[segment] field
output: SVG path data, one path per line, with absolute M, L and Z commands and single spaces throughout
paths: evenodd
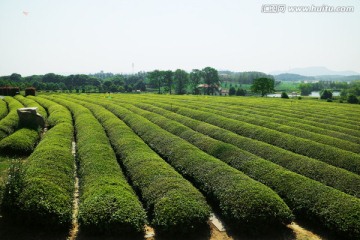
M 144 94 L 57 94 L 51 95 L 5 97 L 0 103 L 0 198 L 1 202 L 0 239 L 22 239 L 17 230 L 29 225 L 34 238 L 53 239 L 87 239 L 91 236 L 105 237 L 124 236 L 132 239 L 160 239 L 223 239 L 360 239 L 360 107 L 356 105 L 309 100 L 242 97 L 180 96 Z M 36 106 L 46 120 L 47 126 L 46 131 L 19 125 L 19 119 L 15 109 Z M 226 228 L 225 232 L 219 231 L 208 219 L 214 212 Z

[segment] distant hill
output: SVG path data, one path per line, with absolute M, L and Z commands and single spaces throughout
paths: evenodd
M 285 74 L 274 75 L 275 80 L 278 81 L 292 81 L 296 82 L 307 81 L 325 81 L 344 82 L 348 82 L 356 80 L 360 80 L 360 75 L 343 76 L 341 75 L 323 75 L 312 77 L 314 76 L 306 76 L 295 74 L 287 73 L 283 73 Z
M 329 69 L 325 67 L 320 67 L 313 67 L 299 68 L 295 68 L 285 71 L 276 71 L 269 73 L 273 75 L 278 75 L 286 73 L 302 75 L 303 76 L 317 76 L 332 75 L 343 76 L 360 75 L 359 73 L 352 71 L 334 71 Z
M 287 73 L 282 73 L 284 74 L 275 75 L 275 80 L 280 81 L 301 81 L 312 80 L 312 81 L 316 80 L 316 78 L 311 76 L 305 76 L 297 74 Z

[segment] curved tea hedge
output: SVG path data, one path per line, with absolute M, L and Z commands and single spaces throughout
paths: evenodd
M 178 113 L 224 128 L 240 135 L 261 141 L 277 146 L 290 151 L 317 159 L 338 167 L 340 167 L 358 174 L 360 173 L 360 155 L 355 153 L 336 148 L 305 139 L 278 132 L 277 131 L 236 120 L 224 117 L 218 114 L 213 113 L 210 111 L 201 111 L 192 109 L 181 104 L 185 110 L 176 110 Z M 179 104 L 172 104 L 176 106 Z
M 23 106 L 20 102 L 15 99 L 11 97 L 5 97 L 3 101 L 7 102 L 9 108 L 9 112 L 4 118 L 0 120 L 0 139 L 1 139 L 14 132 L 18 126 L 19 122 L 19 118 L 17 113 L 17 109 L 23 107 Z
M 82 101 L 81 104 L 90 109 L 106 130 L 109 138 L 127 173 L 133 185 L 140 194 L 143 201 L 150 216 L 152 226 L 154 226 L 157 232 L 192 232 L 206 223 L 210 214 L 210 209 L 201 193 L 178 173 L 146 144 L 123 122 L 112 113 L 101 106 Z M 78 98 L 81 100 L 87 100 L 83 98 Z
M 33 225 L 48 225 L 65 228 L 69 227 L 71 223 L 72 213 L 72 204 L 74 188 L 74 181 L 73 177 L 74 171 L 74 158 L 71 153 L 71 149 L 73 134 L 73 127 L 70 112 L 63 107 L 54 103 L 48 102 L 48 112 L 52 114 L 53 105 L 57 105 L 57 109 L 62 109 L 62 114 L 58 114 L 58 124 L 46 133 L 44 137 L 27 160 L 25 164 L 25 172 L 23 178 L 23 187 L 16 202 L 5 202 L 3 210 L 9 218 L 14 218 Z
M 49 128 L 55 126 L 60 123 L 65 122 L 72 122 L 72 118 L 71 114 L 68 114 L 68 110 L 62 106 L 58 104 L 56 104 L 52 101 L 39 97 L 28 96 L 27 98 L 31 99 L 38 103 L 46 109 L 49 114 L 48 118 L 47 119 L 47 124 Z
M 241 225 L 250 226 L 253 228 L 265 228 L 271 225 L 276 225 L 288 223 L 292 220 L 292 216 L 291 212 L 284 202 L 280 199 L 278 195 L 265 186 L 217 159 L 205 153 L 182 139 L 162 129 L 144 118 L 116 105 L 104 101 L 99 103 L 111 111 L 126 123 L 146 142 L 159 153 L 166 158 L 169 163 L 177 170 L 193 182 L 210 200 L 216 204 L 225 220 L 237 226 Z
M 348 214 L 352 211 L 357 212 L 360 208 L 360 200 L 317 182 L 287 170 L 277 165 L 257 157 L 234 146 L 211 138 L 195 131 L 177 122 L 154 113 L 142 110 L 126 104 L 121 105 L 148 119 L 159 126 L 169 131 L 193 144 L 209 154 L 222 160 L 233 167 L 242 171 L 251 177 L 267 185 L 277 192 L 293 210 L 299 216 L 312 220 L 317 220 L 323 225 L 334 231 L 353 237 L 360 233 L 360 216 Z M 328 200 L 326 203 L 319 204 L 324 198 Z M 339 225 L 339 215 L 342 220 Z M 163 112 L 166 117 L 170 114 Z M 308 189 L 313 187 L 317 190 Z
M 0 120 L 5 117 L 8 113 L 7 105 L 6 102 L 1 99 L 0 100 Z
M 0 141 L 0 152 L 7 154 L 26 155 L 30 154 L 34 150 L 37 143 L 39 139 L 39 134 L 36 130 L 25 128 L 23 128 L 18 130 L 14 133 L 8 136 L 1 140 Z
M 79 221 L 82 230 L 87 232 L 118 233 L 128 233 L 141 232 L 146 222 L 146 214 L 140 202 L 131 187 L 127 182 L 116 159 L 115 154 L 103 129 L 100 124 L 88 109 L 78 104 L 62 99 L 57 98 L 53 100 L 69 108 L 73 114 L 75 122 L 76 136 L 79 162 L 80 188 Z
M 38 103 L 32 99 L 30 98 L 26 98 L 20 95 L 16 95 L 14 98 L 20 102 L 26 107 L 37 107 L 38 109 L 37 108 L 38 113 L 46 119 L 47 117 L 47 113 L 45 109 L 45 108 Z

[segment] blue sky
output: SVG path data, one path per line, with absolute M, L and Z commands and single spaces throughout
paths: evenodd
M 0 0 L 0 75 L 7 75 L 16 72 L 24 75 L 41 74 L 52 72 L 61 74 L 105 72 L 126 73 L 132 72 L 132 62 L 136 71 L 148 71 L 156 69 L 175 69 L 179 68 L 187 70 L 209 66 L 222 70 L 245 71 L 261 71 L 268 72 L 298 67 L 325 66 L 333 70 L 351 70 L 360 72 L 360 1 L 356 0 L 346 1 L 320 0 L 303 1 L 291 0 L 274 1 L 259 0 L 251 1 L 229 0 L 180 0 L 75 0 L 48 1 L 42 0 Z M 354 6 L 355 11 L 351 13 L 292 13 L 288 12 L 273 14 L 260 12 L 263 4 L 309 5 Z M 26 16 L 22 11 L 29 12 Z

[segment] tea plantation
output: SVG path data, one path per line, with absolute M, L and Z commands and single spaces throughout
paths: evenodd
M 211 213 L 215 212 L 232 232 L 246 232 L 251 235 L 266 236 L 267 232 L 282 228 L 291 222 L 300 220 L 344 239 L 360 239 L 360 106 L 311 100 L 259 98 L 252 97 L 179 96 L 143 94 L 58 94 L 52 95 L 6 97 L 0 100 L 0 160 L 0 190 L 1 214 L 8 223 L 68 231 L 76 225 L 83 234 L 142 236 L 146 225 L 153 227 L 158 235 L 170 236 L 195 233 L 206 227 Z M 24 107 L 38 107 L 38 111 L 46 120 L 46 131 L 19 125 L 17 109 Z

